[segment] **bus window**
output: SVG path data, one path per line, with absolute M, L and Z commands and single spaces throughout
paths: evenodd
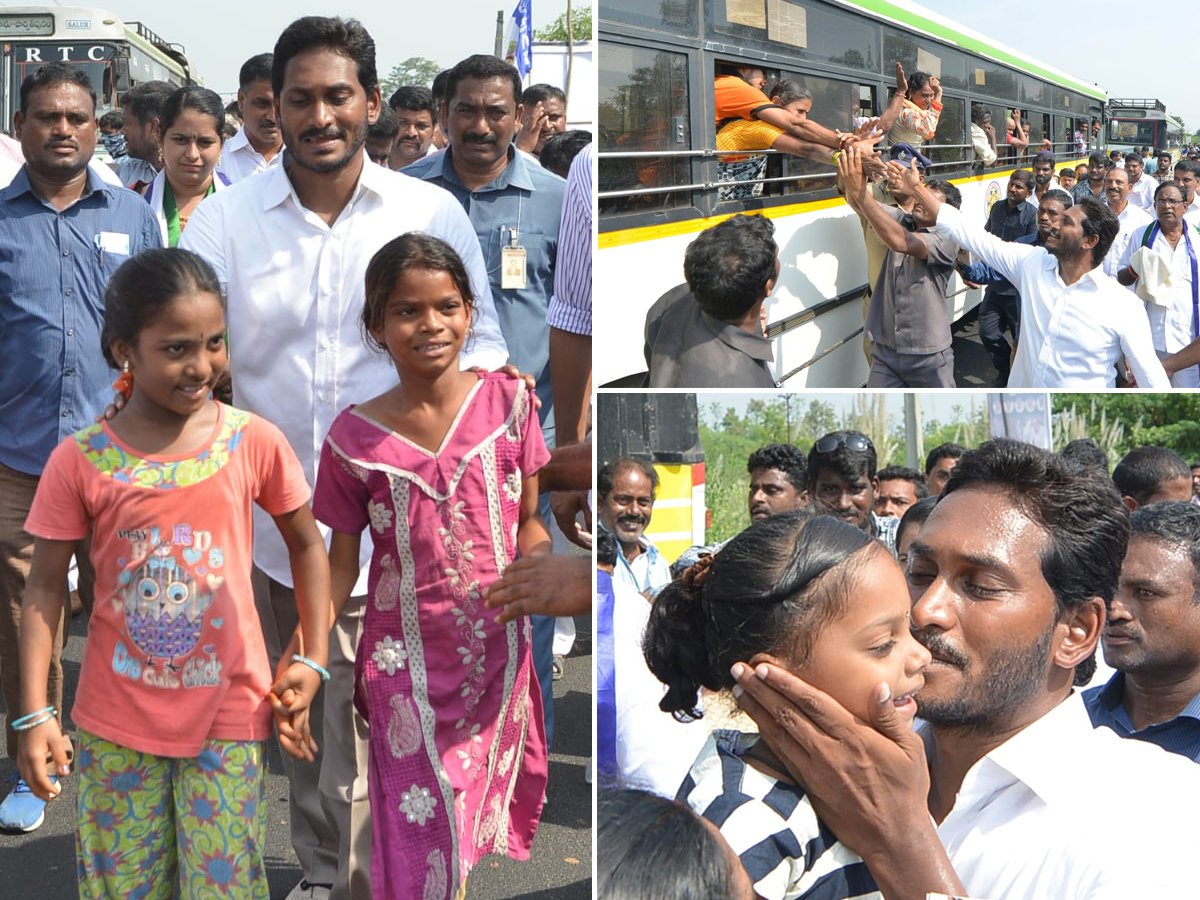
M 1073 119 L 1066 116 L 1054 115 L 1053 120 L 1054 126 L 1053 133 L 1054 153 L 1059 156 L 1065 155 L 1069 157 L 1077 154 L 1077 147 L 1074 135 L 1075 128 Z
M 685 151 L 691 148 L 686 55 L 605 42 L 600 53 L 598 114 L 600 152 Z M 689 157 L 647 157 L 600 159 L 599 188 L 600 192 L 659 188 L 692 183 Z M 691 201 L 687 192 L 662 192 L 600 200 L 602 212 L 648 211 L 685 205 Z
M 845 132 L 854 131 L 854 118 L 860 114 L 863 91 L 867 91 L 867 103 L 873 93 L 869 87 L 850 82 L 795 72 L 782 71 L 779 80 L 791 80 L 813 95 L 810 117 L 828 128 Z M 823 176 L 817 178 L 807 177 L 800 181 L 784 183 L 778 193 L 786 194 L 832 190 L 836 185 L 836 171 L 831 165 L 788 155 L 779 162 L 779 174 L 789 177 L 808 176 Z
M 687 36 L 698 36 L 698 4 L 690 0 L 660 0 L 652 5 L 639 0 L 605 0 L 600 9 L 600 19 Z
M 1050 98 L 1044 82 L 1039 79 L 1025 75 L 1020 75 L 1020 101 L 1023 107 L 1027 104 L 1042 106 L 1047 105 Z
M 963 174 L 969 169 L 970 163 L 963 161 L 971 156 L 971 149 L 959 146 L 967 143 L 967 132 L 966 101 L 959 98 L 949 97 L 943 94 L 943 109 L 939 118 L 936 132 L 929 149 L 924 149 L 924 153 L 932 159 L 936 166 L 931 170 L 930 177 L 944 180 L 956 174 Z M 958 163 L 958 165 L 936 165 L 940 163 Z
M 1017 80 L 1017 73 L 986 59 L 976 57 L 969 61 L 970 70 L 968 76 L 971 92 L 974 96 L 991 98 L 1006 104 L 1011 107 L 1018 95 Z M 992 119 L 996 119 L 994 111 Z
M 920 70 L 938 77 L 944 88 L 965 90 L 967 86 L 967 56 L 944 45 L 911 33 L 884 28 L 883 71 L 888 74 L 894 73 L 895 63 L 900 61 L 907 75 Z
M 709 0 L 711 31 L 716 35 L 733 39 L 736 44 L 776 53 L 782 52 L 808 62 L 824 62 L 839 66 L 874 72 L 878 71 L 880 51 L 880 33 L 878 25 L 863 17 L 814 0 L 801 3 L 790 0 L 774 0 L 769 17 L 765 4 L 731 0 Z

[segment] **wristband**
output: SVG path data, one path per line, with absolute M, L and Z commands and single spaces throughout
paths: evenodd
M 1131 264 L 1129 264 L 1126 269 L 1129 274 L 1132 278 L 1136 280 L 1140 278 L 1139 274 L 1133 270 Z
M 318 673 L 323 683 L 330 680 L 330 672 L 324 667 L 310 659 L 300 654 L 295 654 L 291 657 L 292 663 L 299 663 L 309 667 Z
M 48 706 L 13 721 L 9 725 L 15 730 L 26 730 L 41 724 L 57 715 L 56 707 Z
M 843 150 L 839 150 L 834 151 L 832 158 L 832 162 L 834 165 L 838 165 L 839 158 Z

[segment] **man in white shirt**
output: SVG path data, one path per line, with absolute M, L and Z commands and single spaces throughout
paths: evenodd
M 235 403 L 279 425 L 314 484 L 321 446 L 335 416 L 351 403 L 361 403 L 395 386 L 397 375 L 388 357 L 366 347 L 360 329 L 366 266 L 376 251 L 396 235 L 421 230 L 446 240 L 464 260 L 474 295 L 473 338 L 462 364 L 501 367 L 507 358 L 478 241 L 468 218 L 453 197 L 441 189 L 367 163 L 364 140 L 381 102 L 371 37 L 357 22 L 308 16 L 287 27 L 275 47 L 272 77 L 278 121 L 286 147 L 281 164 L 205 199 L 193 215 L 180 245 L 206 258 L 226 286 Z M 353 713 L 354 649 L 366 593 L 366 568 L 373 548 L 363 540 L 360 578 L 332 633 L 324 720 L 319 696 L 310 712 L 321 765 L 300 762 L 290 765 L 292 838 L 305 877 L 291 898 L 368 897 L 371 836 L 366 787 L 366 725 Z M 255 514 L 256 598 L 269 651 L 276 660 L 292 635 L 295 617 L 287 552 L 269 518 Z
M 1200 181 L 1200 162 L 1188 159 L 1181 159 L 1175 165 L 1173 173 L 1173 179 L 1181 188 L 1184 192 L 1184 199 L 1187 205 L 1184 214 L 1184 220 L 1186 224 L 1194 228 L 1200 228 L 1200 197 L 1196 189 Z
M 617 539 L 618 551 L 613 576 L 614 582 L 624 583 L 639 592 L 655 591 L 671 580 L 669 565 L 644 533 L 651 520 L 659 477 L 651 464 L 628 458 L 619 458 L 605 463 L 597 473 L 598 516 L 600 525 Z
M 271 78 L 273 54 L 263 52 L 247 60 L 240 69 L 237 99 L 243 122 L 237 133 L 224 144 L 219 168 L 231 182 L 236 182 L 280 163 L 283 138 L 278 124 Z
M 1115 278 L 1130 245 L 1132 234 L 1152 222 L 1152 216 L 1144 210 L 1133 204 L 1130 189 L 1130 175 L 1128 169 L 1114 168 L 1109 170 L 1105 177 L 1105 190 L 1109 208 L 1117 217 L 1120 229 L 1109 250 L 1105 255 L 1102 267 L 1104 273 L 1111 277 Z
M 1165 388 L 1170 384 L 1155 352 L 1141 302 L 1098 268 L 1120 230 L 1118 220 L 1106 206 L 1089 196 L 1077 201 L 1043 239 L 1042 247 L 1002 241 L 964 219 L 961 213 L 924 188 L 916 171 L 904 169 L 904 188 L 913 192 L 924 208 L 937 216 L 937 225 L 1018 287 L 1021 298 L 1021 334 L 1008 385 L 1012 388 L 1074 387 L 1099 389 L 1115 387 L 1115 367 L 1123 356 L 1141 388 Z
M 1130 193 L 1129 202 L 1153 215 L 1153 203 L 1154 193 L 1158 186 L 1158 181 L 1145 171 L 1145 162 L 1142 156 L 1132 152 L 1125 160 L 1125 170 L 1128 174 L 1130 183 Z
M 926 726 L 918 736 L 902 723 L 886 684 L 877 687 L 871 725 L 857 720 L 830 698 L 776 665 L 735 665 L 735 676 L 751 701 L 742 700 L 771 747 L 814 798 L 814 805 L 840 841 L 858 849 L 888 898 L 923 897 L 925 891 L 1004 900 L 1115 900 L 1133 897 L 1190 896 L 1194 890 L 1192 817 L 1200 798 L 1200 771 L 1190 761 L 1144 742 L 1123 740 L 1107 729 L 1094 729 L 1075 686 L 1087 683 L 1126 553 L 1129 524 L 1124 505 L 1104 481 L 1073 475 L 1061 459 L 1032 445 L 1000 438 L 964 455 L 908 552 L 913 633 L 933 654 L 917 704 Z

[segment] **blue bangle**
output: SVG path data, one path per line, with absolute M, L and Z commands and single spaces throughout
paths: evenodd
M 294 654 L 291 658 L 293 663 L 298 663 L 303 664 L 311 668 L 320 675 L 322 682 L 326 682 L 330 680 L 330 672 L 324 667 L 318 664 L 312 660 L 300 654 Z
M 47 713 L 35 721 L 12 726 L 14 731 L 23 731 L 32 729 L 55 719 L 54 713 Z
M 48 706 L 13 721 L 9 725 L 15 730 L 22 730 L 33 727 L 32 721 L 48 713 L 52 717 L 58 714 L 55 707 Z M 40 721 L 35 724 L 42 724 Z

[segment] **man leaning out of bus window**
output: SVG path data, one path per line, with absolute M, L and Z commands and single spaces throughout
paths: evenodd
M 774 224 L 761 215 L 736 215 L 701 233 L 686 249 L 684 264 L 686 283 L 673 288 L 657 300 L 647 314 L 645 328 L 645 357 L 650 371 L 645 386 L 687 388 L 778 387 L 771 368 L 773 357 L 770 342 L 763 336 L 760 318 L 764 300 L 773 290 L 779 271 L 778 251 L 773 236 Z
M 867 387 L 951 388 L 955 386 L 951 328 L 945 300 L 947 286 L 954 273 L 959 247 L 955 238 L 932 231 L 937 221 L 918 200 L 909 213 L 879 203 L 868 191 L 857 148 L 851 148 L 839 159 L 839 173 L 849 205 L 866 218 L 888 250 L 873 290 L 864 328 L 872 341 L 872 363 Z M 925 186 L 943 202 L 959 208 L 962 200 L 958 189 L 945 181 L 928 181 Z M 930 164 L 927 159 L 907 145 L 895 145 L 893 151 L 906 149 L 908 157 L 918 166 Z M 895 183 L 902 186 L 900 162 L 893 162 L 897 172 Z

